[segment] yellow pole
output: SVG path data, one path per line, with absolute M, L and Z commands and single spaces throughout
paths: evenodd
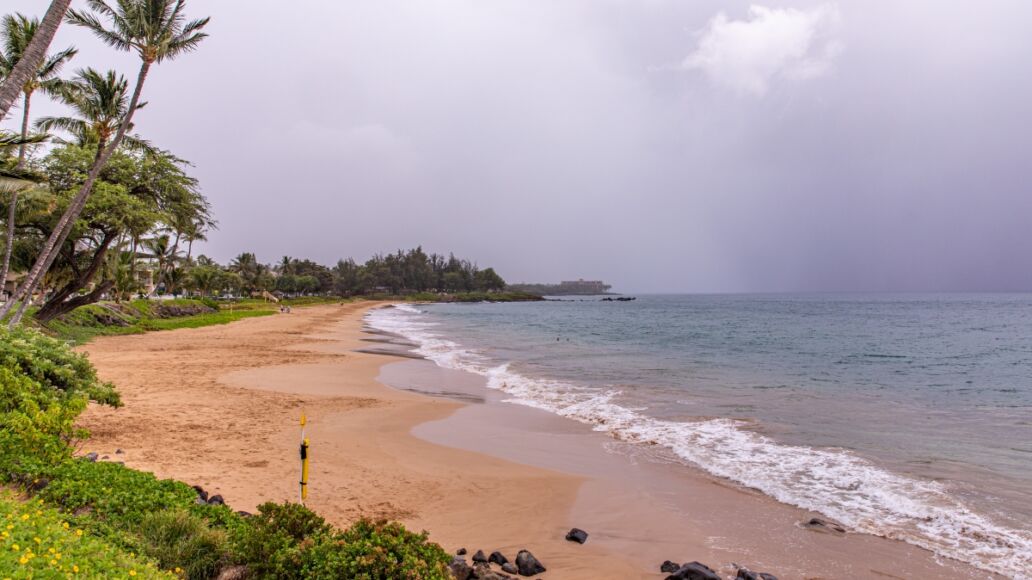
M 309 441 L 305 436 L 304 431 L 306 420 L 304 413 L 302 413 L 300 422 L 301 428 L 301 443 L 300 448 L 301 470 L 300 491 L 299 489 L 300 501 L 302 505 L 307 497 L 307 490 L 309 470 L 309 462 L 308 453 Z

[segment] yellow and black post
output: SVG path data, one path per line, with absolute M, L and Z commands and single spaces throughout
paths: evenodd
M 300 422 L 301 428 L 301 439 L 300 452 L 301 468 L 300 491 L 299 489 L 300 502 L 303 504 L 307 497 L 307 490 L 309 470 L 309 462 L 308 453 L 309 441 L 305 436 L 304 431 L 306 420 L 304 413 L 302 413 Z

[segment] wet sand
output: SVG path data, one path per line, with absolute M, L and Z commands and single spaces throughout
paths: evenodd
M 223 496 L 233 508 L 252 511 L 261 502 L 297 499 L 299 416 L 302 409 L 309 416 L 312 468 L 309 505 L 340 526 L 362 516 L 398 519 L 414 529 L 425 529 L 447 549 L 500 549 L 512 558 L 520 547 L 529 549 L 550 568 L 545 578 L 657 578 L 662 560 L 699 560 L 733 577 L 733 562 L 788 578 L 986 578 L 990 575 L 951 561 L 938 561 L 931 553 L 896 541 L 857 534 L 835 535 L 809 531 L 796 525 L 812 515 L 682 466 L 665 463 L 662 454 L 622 445 L 579 424 L 531 409 L 504 403 L 475 376 L 439 368 L 428 362 L 394 356 L 389 335 L 363 333 L 362 317 L 370 303 L 296 308 L 293 313 L 245 320 L 223 326 L 101 338 L 85 347 L 103 379 L 116 383 L 126 406 L 116 410 L 91 405 L 81 423 L 94 434 L 82 450 L 107 454 L 137 468 L 200 485 Z M 584 528 L 592 535 L 584 546 L 562 540 L 571 525 Z

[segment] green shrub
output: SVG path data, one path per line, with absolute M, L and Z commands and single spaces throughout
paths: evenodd
M 0 478 L 9 482 L 14 475 L 39 464 L 55 464 L 70 457 L 69 440 L 84 433 L 74 426 L 74 420 L 87 404 L 86 396 L 81 394 L 65 394 L 43 385 L 9 368 L 0 367 L 0 453 Z
M 43 505 L 39 501 L 29 502 L 18 501 L 9 494 L 0 493 L 0 577 L 29 578 L 62 578 L 68 575 L 87 578 L 133 577 L 138 578 L 174 578 L 171 574 L 161 572 L 149 558 L 128 553 L 99 539 L 95 538 L 68 524 L 58 512 Z
M 373 522 L 362 519 L 343 532 L 321 537 L 312 547 L 304 552 L 302 577 L 311 579 L 402 580 L 447 580 L 451 577 L 446 567 L 452 558 L 438 545 L 429 541 L 426 532 L 417 534 L 409 531 L 400 523 L 383 521 Z
M 229 558 L 225 531 L 211 529 L 205 520 L 184 510 L 179 509 L 153 512 L 144 516 L 138 528 L 142 546 L 141 551 L 156 560 L 161 568 L 169 570 L 179 569 L 184 576 L 191 580 L 201 580 L 216 577 Z
M 0 328 L 0 366 L 22 374 L 41 385 L 53 388 L 70 395 L 84 394 L 94 401 L 119 407 L 121 401 L 112 384 L 99 380 L 94 369 L 85 356 L 74 352 L 65 344 L 33 330 L 18 327 L 13 329 Z
M 234 551 L 239 562 L 247 565 L 250 573 L 259 578 L 274 578 L 283 579 L 302 578 L 301 571 L 304 550 L 312 545 L 316 539 L 329 533 L 330 527 L 323 518 L 301 505 L 290 503 L 279 504 L 268 502 L 258 506 L 258 514 L 247 519 L 245 523 L 236 530 L 234 536 Z

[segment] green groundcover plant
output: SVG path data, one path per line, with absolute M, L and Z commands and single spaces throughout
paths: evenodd
M 0 578 L 82 576 L 210 579 L 235 566 L 252 578 L 375 579 L 446 579 L 449 556 L 424 534 L 411 533 L 399 523 L 360 521 L 345 530 L 335 529 L 315 513 L 298 504 L 263 503 L 255 517 L 235 512 L 227 506 L 199 503 L 196 492 L 183 482 L 165 480 L 118 464 L 72 457 L 74 446 L 88 434 L 75 426 L 75 419 L 90 402 L 114 406 L 122 404 L 113 386 L 99 380 L 89 361 L 62 342 L 27 329 L 0 330 L 0 485 Z

